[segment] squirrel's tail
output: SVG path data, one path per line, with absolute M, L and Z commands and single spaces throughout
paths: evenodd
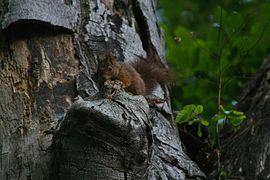
M 171 82 L 169 73 L 168 69 L 165 65 L 160 62 L 154 61 L 150 61 L 145 59 L 141 59 L 131 64 L 135 69 L 141 76 L 141 77 L 144 81 L 146 86 L 146 94 L 148 95 L 152 93 L 152 92 L 157 86 L 159 83 L 162 87 L 169 86 L 170 86 L 170 82 Z

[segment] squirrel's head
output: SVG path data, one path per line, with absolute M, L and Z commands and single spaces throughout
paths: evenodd
M 113 53 L 110 53 L 105 56 L 105 59 L 99 59 L 99 56 L 98 59 L 98 73 L 99 79 L 103 81 L 104 83 L 107 80 L 115 80 L 119 72 L 120 67 L 119 66 L 117 62 L 115 57 L 111 54 Z

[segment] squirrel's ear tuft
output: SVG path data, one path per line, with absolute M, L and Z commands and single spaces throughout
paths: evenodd
M 115 62 L 115 58 L 111 52 L 106 55 L 106 59 L 112 64 L 116 63 Z
M 102 60 L 100 60 L 100 57 L 101 56 L 97 55 L 97 61 L 98 63 Z
M 114 57 L 113 53 L 111 52 L 110 51 L 107 55 L 107 56 Z

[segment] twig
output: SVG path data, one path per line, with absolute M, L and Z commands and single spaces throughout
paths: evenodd
M 206 142 L 204 142 L 199 139 L 186 130 L 185 129 L 181 129 L 179 128 L 180 131 L 190 136 L 194 139 L 202 144 L 206 144 Z
M 220 13 L 220 26 L 218 32 L 218 34 L 217 43 L 220 48 L 219 51 L 218 59 L 219 67 L 219 76 L 218 93 L 218 113 L 220 113 L 221 107 L 221 101 L 222 83 L 222 73 L 221 60 L 223 49 L 223 48 L 221 45 L 221 31 L 223 27 L 223 6 L 224 1 L 220 0 L 220 8 L 221 6 Z M 218 180 L 222 179 L 221 178 L 220 176 L 221 168 L 220 157 L 221 153 L 220 144 L 219 135 L 219 131 L 218 122 L 216 122 L 216 134 L 217 152 L 217 158 L 218 156 L 217 163 L 217 168 Z

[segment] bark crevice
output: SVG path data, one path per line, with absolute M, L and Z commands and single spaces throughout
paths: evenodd
M 226 129 L 223 134 L 224 143 L 222 147 L 223 151 L 223 162 L 226 172 L 232 177 L 239 177 L 247 179 L 268 179 L 270 174 L 268 166 L 267 158 L 270 153 L 270 136 L 269 131 L 270 125 L 269 116 L 270 94 L 269 87 L 270 89 L 269 76 L 270 58 L 268 57 L 262 65 L 258 73 L 246 89 L 238 106 L 239 110 L 244 112 L 248 118 L 235 130 Z

